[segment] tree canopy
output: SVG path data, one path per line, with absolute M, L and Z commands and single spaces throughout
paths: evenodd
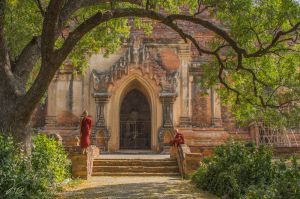
M 0 102 L 0 106 L 3 111 L 3 115 L 10 113 L 10 108 L 14 107 L 18 115 L 11 115 L 15 123 L 20 122 L 27 123 L 34 108 L 43 96 L 56 72 L 66 59 L 71 60 L 77 71 L 83 71 L 87 64 L 86 60 L 91 55 L 102 50 L 109 54 L 119 47 L 122 40 L 129 37 L 132 24 L 149 32 L 152 24 L 149 20 L 140 20 L 146 18 L 158 21 L 174 30 L 187 42 L 191 42 L 197 49 L 200 56 L 205 54 L 211 57 L 210 61 L 199 66 L 204 70 L 204 76 L 200 78 L 199 82 L 204 88 L 217 85 L 218 91 L 224 102 L 229 103 L 238 120 L 247 122 L 256 118 L 279 122 L 279 118 L 284 126 L 293 120 L 299 121 L 300 79 L 300 41 L 299 37 L 300 25 L 300 2 L 295 0 L 124 0 L 0 0 Z M 190 31 L 186 30 L 179 24 L 182 20 L 207 29 L 216 35 L 214 39 L 203 47 Z M 210 19 L 203 18 L 204 14 L 209 15 Z M 9 95 L 11 100 L 6 100 Z M 134 23 L 129 23 L 129 19 Z

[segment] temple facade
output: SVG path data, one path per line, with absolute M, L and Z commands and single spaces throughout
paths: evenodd
M 125 150 L 148 150 L 157 153 L 168 152 L 168 144 L 173 135 L 173 131 L 176 127 L 184 134 L 186 142 L 192 152 L 204 152 L 224 142 L 230 135 L 244 139 L 251 139 L 248 127 L 238 129 L 228 107 L 222 105 L 221 100 L 213 88 L 206 90 L 200 87 L 197 79 L 204 75 L 201 67 L 209 58 L 205 56 L 200 56 L 191 43 L 184 42 L 177 34 L 160 24 L 156 24 L 151 36 L 147 36 L 138 30 L 131 32 L 130 38 L 124 42 L 119 50 L 107 57 L 102 53 L 94 54 L 89 60 L 89 68 L 81 75 L 74 75 L 72 66 L 67 64 L 58 71 L 48 90 L 46 119 L 45 130 L 50 133 L 56 133 L 62 136 L 65 145 L 72 145 L 76 143 L 75 137 L 79 135 L 79 127 L 81 115 L 84 110 L 88 111 L 94 122 L 90 141 L 104 152 L 112 153 Z M 193 29 L 193 34 L 202 45 L 213 38 L 213 34 L 203 29 Z

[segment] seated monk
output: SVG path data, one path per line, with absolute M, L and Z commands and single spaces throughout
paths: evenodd
M 181 134 L 177 128 L 175 131 L 176 132 L 175 135 L 174 139 L 170 142 L 170 144 L 176 147 L 181 144 L 184 144 L 184 137 L 182 133 Z
M 83 113 L 83 120 L 82 118 L 81 123 L 80 128 L 81 126 L 80 133 L 80 145 L 82 149 L 82 153 L 85 154 L 86 152 L 86 150 L 90 143 L 90 133 L 92 125 L 92 121 L 90 117 L 88 116 L 88 112 L 85 110 Z

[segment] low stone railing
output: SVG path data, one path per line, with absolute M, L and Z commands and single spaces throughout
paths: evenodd
M 59 134 L 55 133 L 52 133 L 47 135 L 48 137 L 53 138 L 59 143 L 63 145 L 65 150 L 68 154 L 68 158 L 71 160 L 72 176 L 84 179 L 89 180 L 92 174 L 93 162 L 94 158 L 98 156 L 99 154 L 99 148 L 94 145 L 90 145 L 87 149 L 87 153 L 86 154 L 82 154 L 82 150 L 80 146 L 79 145 L 80 141 L 78 137 L 72 137 L 68 139 L 63 139 Z
M 176 154 L 172 154 L 170 155 L 175 155 L 177 160 L 180 172 L 182 177 L 185 178 L 186 178 L 198 169 L 200 165 L 203 158 L 203 155 L 200 153 L 193 153 L 191 152 L 189 147 L 185 144 L 182 144 L 180 145 L 175 148 L 175 146 L 173 146 L 173 148 L 171 151 Z
M 81 149 L 79 146 L 73 147 L 68 150 L 69 152 L 69 157 L 71 161 L 72 167 L 72 176 L 84 179 L 89 180 L 92 174 L 93 162 L 94 158 L 98 156 L 99 154 L 99 148 L 93 145 L 92 145 L 87 148 L 87 152 L 86 154 L 82 154 Z

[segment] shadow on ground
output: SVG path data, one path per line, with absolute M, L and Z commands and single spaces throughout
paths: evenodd
M 63 199 L 86 199 L 84 198 L 93 199 L 99 198 L 116 199 L 123 199 L 128 198 L 132 199 L 136 198 L 155 199 L 153 198 L 174 199 L 199 199 L 203 198 L 208 199 L 215 199 L 216 197 L 206 192 L 202 192 L 194 187 L 189 181 L 184 180 L 173 179 L 175 180 L 169 179 L 168 181 L 159 183 L 155 182 L 150 182 L 134 183 L 130 182 L 128 183 L 112 184 L 114 185 L 108 184 L 109 185 L 101 184 L 100 185 L 94 184 L 92 185 L 93 187 L 76 188 L 76 190 L 70 190 L 65 192 L 61 194 L 58 198 Z

